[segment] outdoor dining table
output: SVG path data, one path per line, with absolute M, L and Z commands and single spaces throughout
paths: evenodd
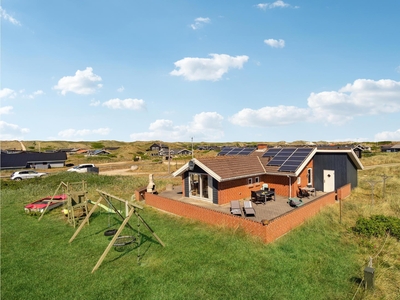
M 275 197 L 275 191 L 270 191 L 258 190 L 260 191 L 256 191 L 257 197 L 258 199 L 262 199 L 262 200 L 264 203 L 265 204 L 269 198 L 273 198 L 274 202 L 276 200 Z

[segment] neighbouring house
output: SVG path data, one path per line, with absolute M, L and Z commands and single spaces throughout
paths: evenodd
M 153 143 L 148 149 L 147 151 L 158 151 L 156 152 L 163 150 L 168 151 L 169 147 L 169 146 L 159 143 Z
M 61 167 L 64 167 L 65 163 L 67 159 L 67 153 L 59 151 L 55 152 L 35 152 L 23 151 L 16 153 L 9 153 L 1 150 L 1 157 L 0 168 L 3 169 L 31 168 L 42 169 Z
M 393 145 L 385 145 L 381 146 L 381 152 L 400 152 L 400 144 L 397 144 Z
M 94 156 L 103 155 L 107 155 L 111 154 L 110 152 L 103 149 L 99 149 L 97 150 L 88 150 L 86 154 L 84 155 L 87 156 Z
M 357 171 L 364 168 L 362 163 L 352 149 L 321 149 L 314 147 L 292 148 L 271 148 L 263 151 L 250 148 L 237 149 L 228 155 L 219 153 L 217 157 L 199 158 L 194 158 L 172 174 L 176 177 L 181 175 L 182 181 L 182 191 L 184 197 L 195 198 L 221 205 L 233 200 L 245 199 L 250 197 L 251 191 L 260 190 L 265 184 L 274 189 L 276 194 L 287 197 L 295 197 L 299 187 L 314 187 L 317 191 L 332 192 L 345 185 L 350 183 L 352 188 L 356 187 L 358 183 Z M 247 150 L 247 155 L 242 152 Z

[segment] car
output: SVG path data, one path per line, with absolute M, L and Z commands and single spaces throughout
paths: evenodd
M 73 172 L 84 173 L 88 172 L 88 170 L 89 168 L 93 168 L 97 167 L 93 164 L 79 164 L 81 165 L 74 166 L 74 167 L 67 170 L 69 172 Z
M 11 180 L 19 181 L 21 180 L 33 178 L 46 176 L 48 174 L 31 170 L 22 170 L 24 171 L 19 171 L 12 173 L 12 175 L 10 177 Z

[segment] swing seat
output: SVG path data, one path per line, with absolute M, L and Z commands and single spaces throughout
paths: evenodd
M 105 236 L 112 236 L 116 234 L 117 230 L 118 229 L 109 229 L 111 230 L 106 230 L 104 233 Z

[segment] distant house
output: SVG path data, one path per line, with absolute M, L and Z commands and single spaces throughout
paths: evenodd
M 151 145 L 147 151 L 156 151 L 167 150 L 168 152 L 169 147 L 166 145 L 159 143 L 155 143 Z
M 192 153 L 192 151 L 185 149 L 163 149 L 158 152 L 159 157 L 160 156 L 165 156 L 167 160 L 169 156 L 170 158 L 178 156 L 191 155 Z
M 67 159 L 67 153 L 59 151 L 57 152 L 31 152 L 23 151 L 16 153 L 9 153 L 1 150 L 1 157 L 0 168 L 3 169 L 31 168 L 39 169 L 43 169 L 60 167 L 64 166 Z
M 85 156 L 94 156 L 103 155 L 107 155 L 111 154 L 110 152 L 103 149 L 100 149 L 96 150 L 89 150 L 87 151 Z
M 251 191 L 260 190 L 263 184 L 267 184 L 271 188 L 275 189 L 275 194 L 290 197 L 296 196 L 299 187 L 312 186 L 318 191 L 331 192 L 347 184 L 351 183 L 352 188 L 356 187 L 358 183 L 357 171 L 364 168 L 354 151 L 350 149 L 334 149 L 326 150 L 315 148 L 273 148 L 263 153 L 255 151 L 248 155 L 233 155 L 202 158 L 194 158 L 172 174 L 176 177 L 181 175 L 183 196 L 203 200 L 220 205 L 225 204 L 232 200 L 238 200 L 250 197 Z
M 381 146 L 381 152 L 400 152 L 400 144 L 397 144 L 393 145 L 385 145 Z

